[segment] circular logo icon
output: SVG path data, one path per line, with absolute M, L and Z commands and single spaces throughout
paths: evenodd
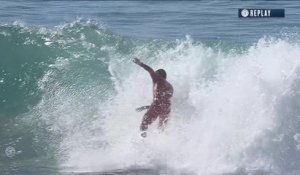
M 16 152 L 15 148 L 11 146 L 10 146 L 5 149 L 5 153 L 7 157 L 11 158 L 15 156 Z
M 249 15 L 249 11 L 246 9 L 244 9 L 241 11 L 241 15 L 244 17 L 248 17 Z

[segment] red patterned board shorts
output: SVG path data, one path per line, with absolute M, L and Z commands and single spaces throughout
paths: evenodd
M 159 128 L 163 127 L 167 122 L 169 114 L 171 110 L 171 105 L 169 102 L 165 103 L 159 103 L 153 102 L 146 113 L 145 114 L 143 118 L 143 120 L 141 124 L 140 129 L 142 131 L 144 131 L 148 129 L 148 125 L 149 125 L 153 122 L 158 118 L 159 118 Z

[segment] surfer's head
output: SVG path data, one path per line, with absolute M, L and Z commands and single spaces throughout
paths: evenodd
M 155 71 L 156 73 L 165 79 L 167 78 L 167 75 L 165 70 L 163 69 L 159 69 Z

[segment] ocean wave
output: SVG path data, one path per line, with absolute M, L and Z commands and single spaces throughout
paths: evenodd
M 299 42 L 286 39 L 262 38 L 257 43 L 236 44 L 225 41 L 202 42 L 193 40 L 191 36 L 174 41 L 152 40 L 144 40 L 116 34 L 95 23 L 80 21 L 53 27 L 44 27 L 20 25 L 1 25 L 0 30 L 0 47 L 5 49 L 0 53 L 1 57 L 1 114 L 7 118 L 18 116 L 15 121 L 5 127 L 5 132 L 1 136 L 2 146 L 7 147 L 12 145 L 22 152 L 13 159 L 29 156 L 49 155 L 56 160 L 62 169 L 72 167 L 72 171 L 108 171 L 114 169 L 124 169 L 136 166 L 147 168 L 166 167 L 177 173 L 190 172 L 190 174 L 222 174 L 238 172 L 262 172 L 287 173 L 299 171 L 299 104 L 298 96 L 300 56 Z M 134 112 L 134 108 L 151 102 L 151 80 L 145 72 L 130 61 L 135 55 L 155 68 L 163 68 L 167 71 L 169 80 L 173 85 L 175 90 L 172 113 L 169 125 L 165 133 L 157 133 L 154 123 L 149 130 L 149 137 L 142 141 L 139 136 L 139 125 L 143 114 Z M 17 124 L 21 126 L 11 138 L 3 138 Z M 27 138 L 23 135 L 28 132 Z M 31 155 L 26 154 L 31 151 Z

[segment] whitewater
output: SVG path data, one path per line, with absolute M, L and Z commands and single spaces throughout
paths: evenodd
M 188 35 L 184 38 L 167 41 L 155 39 L 140 39 L 112 32 L 100 24 L 87 20 L 78 20 L 53 27 L 32 26 L 17 22 L 0 26 L 1 62 L 1 75 L 0 79 L 1 93 L 1 154 L 0 170 L 5 174 L 67 174 L 83 172 L 113 172 L 117 174 L 185 174 L 189 175 L 270 174 L 296 175 L 300 173 L 300 110 L 299 92 L 300 56 L 298 36 L 288 34 L 278 37 L 265 36 L 253 43 L 236 43 L 228 41 L 213 41 L 205 42 Z M 172 100 L 172 110 L 168 126 L 164 132 L 156 130 L 157 122 L 151 125 L 147 139 L 140 138 L 139 127 L 143 114 L 135 111 L 136 107 L 151 104 L 152 94 L 152 82 L 148 73 L 134 64 L 131 59 L 136 56 L 155 69 L 162 68 L 167 71 L 169 82 L 174 86 L 174 96 Z M 5 156 L 5 150 L 12 147 L 16 150 L 13 156 Z

